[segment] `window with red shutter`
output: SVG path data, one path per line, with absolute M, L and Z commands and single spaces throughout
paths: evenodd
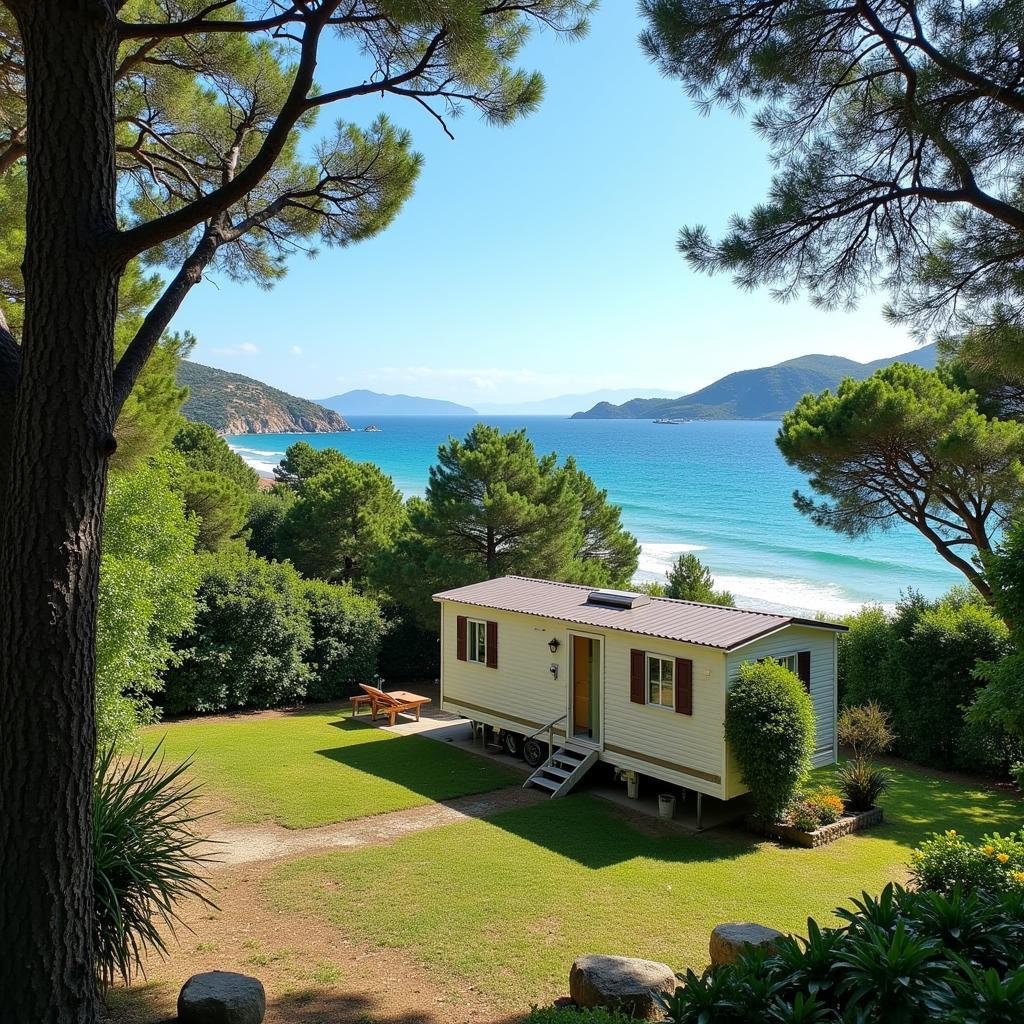
M 811 681 L 811 651 L 801 651 L 797 653 L 797 676 L 803 684 L 807 692 L 810 693 Z
M 646 704 L 646 696 L 645 692 L 646 686 L 646 656 L 644 651 L 633 649 L 630 656 L 630 699 L 632 703 Z
M 467 648 L 467 635 L 468 621 L 466 616 L 459 615 L 456 620 L 457 644 L 457 659 L 461 661 L 468 661 Z
M 693 715 L 693 662 L 689 659 L 677 658 L 675 661 L 676 673 L 675 709 L 678 714 Z
M 488 620 L 486 624 L 486 648 L 485 652 L 486 664 L 487 668 L 497 669 L 498 665 L 498 626 L 497 622 Z

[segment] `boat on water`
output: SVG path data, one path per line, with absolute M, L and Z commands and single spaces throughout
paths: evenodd
M 663 417 L 652 421 L 656 424 L 671 425 L 678 425 L 693 422 L 689 419 Z

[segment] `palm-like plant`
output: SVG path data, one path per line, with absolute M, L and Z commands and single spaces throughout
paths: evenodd
M 175 907 L 180 900 L 194 896 L 212 908 L 211 886 L 200 871 L 216 859 L 198 849 L 203 840 L 193 828 L 202 815 L 193 810 L 197 787 L 185 777 L 192 761 L 166 768 L 158 748 L 148 755 L 119 759 L 112 748 L 104 749 L 97 758 L 94 782 L 93 834 L 95 915 L 94 920 L 95 963 L 98 980 L 106 987 L 118 976 L 128 982 L 134 974 L 143 972 L 143 957 L 151 950 L 166 954 L 166 940 L 160 929 L 163 924 L 172 933 L 180 920 Z

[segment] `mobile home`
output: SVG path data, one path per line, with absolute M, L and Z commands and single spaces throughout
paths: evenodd
M 816 718 L 815 767 L 836 761 L 837 637 L 843 626 L 793 616 L 710 605 L 520 577 L 503 577 L 435 594 L 441 610 L 441 707 L 498 730 L 512 752 L 523 752 L 536 771 L 532 781 L 560 797 L 597 761 L 720 799 L 730 799 L 747 792 L 724 738 L 725 694 L 743 662 L 772 657 L 789 666 L 811 695 Z M 548 736 L 558 749 L 549 761 Z

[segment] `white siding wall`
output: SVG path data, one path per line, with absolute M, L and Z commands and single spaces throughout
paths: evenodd
M 836 633 L 830 630 L 796 626 L 791 626 L 766 638 L 750 644 L 730 654 L 728 660 L 728 677 L 730 682 L 734 679 L 741 663 L 767 657 L 777 658 L 803 651 L 811 651 L 811 679 L 810 694 L 814 705 L 816 721 L 816 741 L 813 762 L 816 767 L 835 763 L 836 675 Z M 726 775 L 726 789 L 729 798 L 744 792 L 734 761 L 730 755 Z
M 721 796 L 725 753 L 723 735 L 726 655 L 713 649 L 616 632 L 607 634 L 605 680 L 605 760 L 713 796 Z M 635 648 L 667 658 L 687 658 L 693 660 L 693 713 L 690 717 L 665 708 L 637 704 L 630 701 L 630 651 Z
M 507 613 L 448 602 L 442 602 L 442 705 L 448 710 L 520 732 L 530 731 L 566 713 L 571 682 L 569 660 L 572 631 L 603 639 L 602 760 L 715 796 L 723 795 L 722 781 L 725 771 L 725 747 L 723 734 L 726 655 L 715 650 L 615 631 L 580 627 L 519 613 Z M 683 657 L 693 660 L 693 716 L 687 716 L 668 709 L 635 704 L 630 701 L 630 651 L 635 648 L 670 658 Z M 498 669 L 457 660 L 456 620 L 458 615 L 498 622 Z M 554 656 L 547 646 L 554 636 L 562 645 Z M 552 662 L 559 664 L 559 679 L 553 680 L 549 668 Z
M 446 709 L 475 719 L 523 733 L 532 731 L 566 712 L 567 661 L 564 624 L 527 616 L 442 602 L 442 704 Z M 498 669 L 492 669 L 480 664 L 457 660 L 456 620 L 458 615 L 498 622 Z M 554 657 L 546 644 L 556 635 L 564 645 Z M 549 667 L 552 662 L 560 662 L 559 680 L 553 680 Z

